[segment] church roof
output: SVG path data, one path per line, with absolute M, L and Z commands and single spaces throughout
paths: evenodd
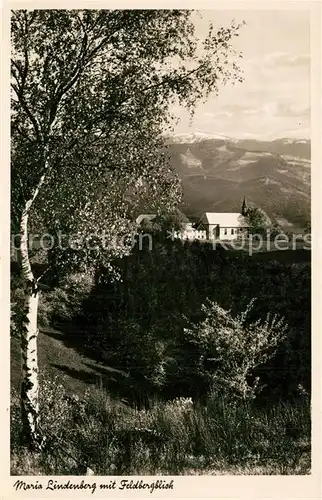
M 206 224 L 215 225 L 219 224 L 220 226 L 229 228 L 240 227 L 248 227 L 249 225 L 247 222 L 246 218 L 239 213 L 222 213 L 206 212 L 202 218 L 201 221 Z

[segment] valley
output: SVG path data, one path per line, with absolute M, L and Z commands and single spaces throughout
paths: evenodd
M 169 152 L 172 165 L 182 182 L 183 198 L 181 209 L 188 216 L 197 217 L 206 211 L 238 211 L 243 197 L 250 203 L 260 207 L 278 224 L 284 227 L 303 227 L 310 218 L 310 186 L 311 182 L 310 141 L 303 140 L 299 141 L 286 139 L 273 141 L 237 140 L 218 136 L 214 138 L 195 135 L 182 136 L 169 138 Z

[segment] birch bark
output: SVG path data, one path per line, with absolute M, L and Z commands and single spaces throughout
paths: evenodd
M 21 404 L 24 439 L 33 447 L 37 448 L 41 447 L 43 440 L 39 427 L 39 393 L 37 344 L 38 334 L 37 322 L 39 295 L 39 287 L 31 268 L 28 249 L 28 209 L 22 213 L 20 228 L 20 255 L 21 271 L 25 296 L 21 341 L 22 376 L 21 389 Z
M 38 282 L 33 273 L 31 266 L 29 252 L 28 235 L 28 222 L 30 210 L 45 180 L 48 169 L 48 165 L 45 161 L 45 171 L 31 197 L 27 202 L 21 216 L 20 223 L 20 235 L 19 258 L 25 298 L 23 316 L 21 338 L 21 352 L 22 368 L 21 391 L 21 405 L 23 429 L 23 436 L 26 442 L 32 448 L 39 449 L 43 446 L 45 439 L 40 430 L 39 423 L 39 382 L 38 353 L 37 349 L 38 339 L 38 328 L 37 323 L 39 296 L 39 287 Z

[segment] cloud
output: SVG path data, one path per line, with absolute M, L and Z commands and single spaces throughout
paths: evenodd
M 263 107 L 257 107 L 259 108 L 244 109 L 243 112 L 244 114 L 249 115 L 256 115 L 260 113 L 263 109 Z
M 272 66 L 283 66 L 287 67 L 292 66 L 309 66 L 310 62 L 310 54 L 308 53 L 297 54 L 293 54 L 282 52 L 275 52 L 266 55 L 262 61 L 265 64 Z
M 264 105 L 252 108 L 246 108 L 242 111 L 244 115 L 261 115 L 281 117 L 298 117 L 300 118 L 309 117 L 310 113 L 310 108 L 309 106 L 293 102 L 281 101 L 275 101 L 273 102 L 269 102 Z
M 221 111 L 215 114 L 215 118 L 224 118 L 222 117 L 231 118 L 234 114 L 234 113 L 230 111 L 226 110 L 225 111 Z
M 216 112 L 211 112 L 205 111 L 204 114 L 205 117 L 210 117 L 214 118 L 226 116 L 227 117 L 231 117 L 239 113 L 243 112 L 247 104 L 242 102 L 238 102 L 238 101 L 234 103 L 230 102 L 227 102 L 222 100 L 221 102 L 220 109 Z M 214 105 L 219 101 L 215 100 Z
M 289 116 L 300 117 L 309 116 L 310 114 L 310 107 L 296 103 L 286 103 L 281 102 L 278 104 L 277 113 L 281 116 Z
M 207 112 L 209 111 L 204 112 L 202 116 L 209 122 L 213 120 L 215 120 L 219 118 L 230 118 L 235 115 L 234 114 L 233 112 L 226 109 L 223 109 L 217 112 Z

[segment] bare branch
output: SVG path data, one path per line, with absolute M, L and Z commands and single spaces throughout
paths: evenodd
M 53 99 L 50 108 L 51 109 L 49 121 L 49 128 L 55 120 L 55 117 L 59 103 L 64 95 L 70 90 L 77 81 L 86 67 L 93 59 L 98 52 L 110 41 L 113 36 L 123 28 L 123 24 L 119 23 L 110 35 L 103 39 L 96 47 L 89 51 L 90 45 L 88 39 L 88 33 L 80 17 L 76 16 L 84 32 L 80 52 L 73 70 L 69 76 L 69 81 L 67 80 L 57 88 L 56 95 Z
M 20 135 L 30 142 L 31 143 L 33 143 L 35 141 L 31 138 L 30 138 L 26 131 L 22 130 L 17 124 L 13 124 L 12 127 L 13 128 L 17 131 L 19 135 Z
M 46 274 L 50 269 L 52 269 L 53 266 L 51 265 L 49 266 L 48 266 L 45 270 L 36 280 L 37 283 L 39 283 L 39 282 Z
M 25 101 L 22 90 L 14 84 L 11 84 L 11 86 L 15 92 L 20 103 L 23 109 L 29 118 L 33 126 L 38 141 L 42 141 L 42 137 L 40 131 L 40 127 L 36 118 L 31 112 Z

